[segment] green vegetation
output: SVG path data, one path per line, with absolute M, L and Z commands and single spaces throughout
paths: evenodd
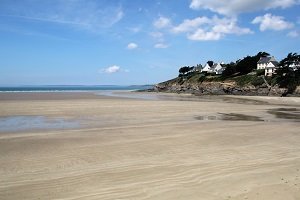
M 260 70 L 256 70 L 256 75 L 258 76 L 265 75 L 265 70 L 263 69 L 258 69 Z
M 261 57 L 269 56 L 271 54 L 264 52 L 260 52 L 253 56 L 247 56 L 234 62 L 231 62 L 227 64 L 222 64 L 222 67 L 226 69 L 223 71 L 222 75 L 217 75 L 213 73 L 201 72 L 201 65 L 199 64 L 191 67 L 187 66 L 181 67 L 179 70 L 179 78 L 176 80 L 182 83 L 185 82 L 193 83 L 210 82 L 220 82 L 224 81 L 229 80 L 235 81 L 239 86 L 252 85 L 256 87 L 265 84 L 264 78 L 268 84 L 272 86 L 277 85 L 283 88 L 288 88 L 288 93 L 292 93 L 296 87 L 300 85 L 300 68 L 296 66 L 300 66 L 300 56 L 296 53 L 290 53 L 279 63 L 279 67 L 276 72 L 272 77 L 264 77 L 265 70 L 257 70 L 257 63 Z M 213 61 L 206 62 L 211 66 L 213 65 Z M 292 64 L 297 67 L 291 68 Z
M 227 77 L 235 74 L 242 75 L 247 74 L 251 72 L 256 70 L 257 66 L 257 63 L 261 57 L 269 56 L 271 54 L 264 52 L 260 52 L 256 55 L 254 56 L 247 56 L 242 59 L 237 60 L 236 62 L 232 62 L 224 66 L 226 67 L 222 75 Z
M 281 67 L 276 71 L 276 75 L 274 77 L 274 82 L 280 85 L 280 87 L 283 87 L 288 88 L 288 93 L 290 93 L 294 91 L 296 87 L 300 85 L 300 69 L 295 70 L 290 67 L 289 66 L 293 64 L 299 65 L 300 63 L 300 55 L 299 55 L 296 53 L 289 53 L 288 56 L 281 61 L 280 64 Z
M 240 76 L 233 78 L 239 86 L 244 86 L 248 84 L 252 84 L 250 83 L 258 78 L 256 75 L 243 75 L 241 76 Z

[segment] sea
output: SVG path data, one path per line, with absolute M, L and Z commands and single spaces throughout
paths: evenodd
M 75 92 L 96 91 L 107 91 L 124 90 L 128 90 L 132 91 L 137 90 L 144 90 L 149 89 L 153 87 L 153 85 L 131 85 L 127 86 L 111 85 L 88 85 L 90 86 L 82 85 L 42 85 L 38 86 L 0 86 L 0 92 Z

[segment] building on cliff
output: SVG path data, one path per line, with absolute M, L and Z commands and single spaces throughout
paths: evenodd
M 213 66 L 211 66 L 207 63 L 206 63 L 203 68 L 202 71 L 203 72 L 212 73 L 213 72 L 212 67 Z
M 273 57 L 261 57 L 259 61 L 257 63 L 257 69 L 259 70 L 264 69 L 265 71 L 265 76 L 272 76 L 275 72 L 278 67 L 279 64 L 277 60 L 272 56 Z
M 211 67 L 207 62 L 206 64 L 202 70 L 203 72 L 212 73 L 218 74 L 222 74 L 222 72 L 226 69 L 221 65 L 224 63 L 213 63 L 213 64 Z
M 215 72 L 217 74 L 222 74 L 222 73 L 225 69 L 222 65 L 221 63 L 214 63 L 213 67 L 212 65 L 213 70 L 212 68 L 213 72 Z

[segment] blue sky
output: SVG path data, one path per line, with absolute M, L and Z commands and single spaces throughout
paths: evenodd
M 105 84 L 124 85 L 157 83 L 177 76 L 179 67 L 185 65 L 203 64 L 208 60 L 231 62 L 247 55 L 253 55 L 260 51 L 266 51 L 273 55 L 279 60 L 283 59 L 290 51 L 299 53 L 300 39 L 300 0 L 230 0 L 224 1 L 214 0 L 49 0 L 0 0 L 0 85 L 35 85 L 68 84 L 100 85 Z

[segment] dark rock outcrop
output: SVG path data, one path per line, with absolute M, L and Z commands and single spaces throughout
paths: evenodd
M 196 95 L 238 95 L 261 96 L 284 96 L 287 92 L 287 88 L 280 88 L 276 85 L 272 87 L 264 83 L 260 85 L 256 86 L 250 84 L 242 86 L 237 85 L 235 81 L 215 82 L 211 82 L 191 83 L 184 81 L 178 81 L 172 80 L 168 81 L 155 85 L 153 90 L 159 92 L 183 93 L 192 93 Z M 300 95 L 300 87 L 295 91 L 298 92 L 294 95 Z

